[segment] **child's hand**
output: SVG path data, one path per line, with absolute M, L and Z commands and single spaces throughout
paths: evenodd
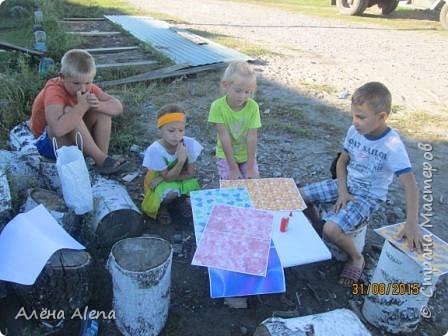
M 151 181 L 149 185 L 152 190 L 156 190 L 155 189 L 163 180 L 164 179 L 160 176 L 157 177 L 152 180 Z
M 90 109 L 98 109 L 100 102 L 96 95 L 92 93 L 87 93 L 87 101 L 89 105 Z
M 186 148 L 182 141 L 180 142 L 179 142 L 177 146 L 176 153 L 175 153 L 177 158 L 179 162 L 184 163 L 187 159 L 187 153 Z
M 89 93 L 87 92 L 83 93 L 80 91 L 78 91 L 76 92 L 78 105 L 79 105 L 83 106 L 87 111 L 90 107 L 88 100 L 88 97 Z
M 255 167 L 248 167 L 247 172 L 247 178 L 250 179 L 259 178 L 260 176 L 258 172 L 253 168 Z
M 422 251 L 423 238 L 420 229 L 417 225 L 410 225 L 407 221 L 406 224 L 401 227 L 397 235 L 396 239 L 401 240 L 399 239 L 406 238 L 407 240 L 408 246 L 411 252 L 412 251 L 416 251 L 417 253 L 421 253 Z
M 340 209 L 345 207 L 348 202 L 354 200 L 354 198 L 350 193 L 346 192 L 340 192 L 338 198 L 334 207 L 334 212 L 337 213 L 338 213 Z
M 229 176 L 231 180 L 242 179 L 243 177 L 239 168 L 240 167 L 236 167 L 232 169 L 230 169 Z

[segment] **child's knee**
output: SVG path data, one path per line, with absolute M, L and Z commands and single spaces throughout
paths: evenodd
M 339 225 L 333 222 L 329 221 L 326 221 L 323 227 L 323 234 L 331 240 L 335 242 L 336 241 L 340 240 L 345 235 L 341 228 L 340 229 Z

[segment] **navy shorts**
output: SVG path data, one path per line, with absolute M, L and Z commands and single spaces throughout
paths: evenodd
M 35 144 L 40 155 L 41 155 L 49 159 L 56 160 L 55 154 L 53 146 L 52 139 L 51 140 L 48 136 L 46 128 L 44 131 L 39 137 L 36 141 Z

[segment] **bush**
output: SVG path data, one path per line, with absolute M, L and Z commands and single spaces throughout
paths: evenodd
M 31 112 L 31 108 L 34 98 L 42 87 L 44 81 L 39 76 L 36 69 L 29 66 L 30 59 L 26 59 L 24 55 L 20 55 L 15 66 L 5 72 L 0 74 L 0 100 L 4 102 L 1 107 L 0 122 L 1 127 L 0 132 L 0 139 L 3 143 L 7 139 L 10 129 L 18 123 L 29 118 Z

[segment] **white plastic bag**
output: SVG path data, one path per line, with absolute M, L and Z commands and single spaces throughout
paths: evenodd
M 78 215 L 86 213 L 93 209 L 93 199 L 89 174 L 82 152 L 78 147 L 78 134 L 81 139 L 81 149 L 82 147 L 82 140 L 81 135 L 77 132 L 76 137 L 77 146 L 63 146 L 58 149 L 55 138 L 53 138 L 53 145 L 55 150 L 57 171 L 61 182 L 61 187 L 64 200 L 68 207 L 72 209 Z

